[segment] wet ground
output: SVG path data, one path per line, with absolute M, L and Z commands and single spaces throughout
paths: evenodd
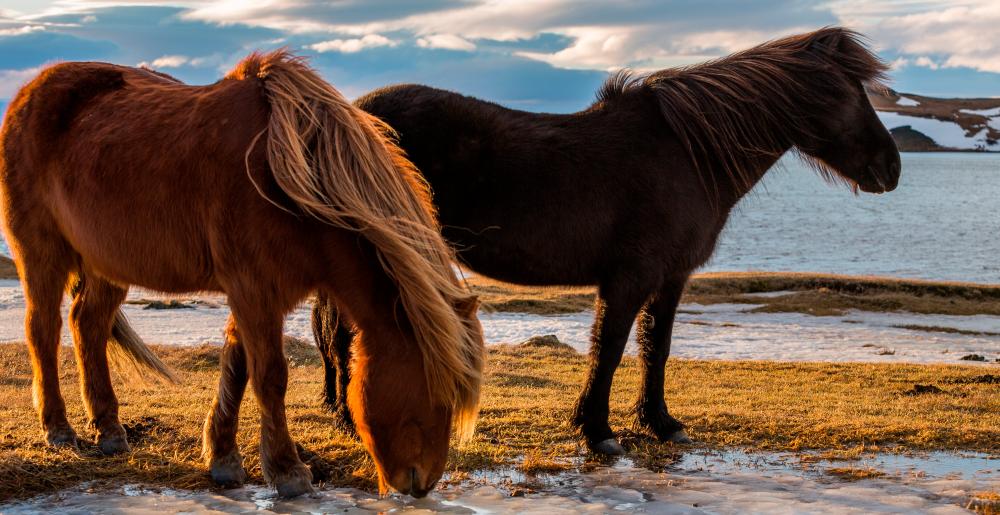
M 976 495 L 1000 490 L 1000 458 L 979 454 L 934 453 L 915 455 L 870 454 L 851 460 L 826 460 L 811 454 L 760 453 L 697 451 L 678 456 L 675 462 L 660 471 L 646 470 L 623 458 L 612 464 L 550 475 L 528 476 L 514 469 L 480 473 L 448 482 L 424 500 L 398 496 L 382 498 L 354 489 L 323 488 L 313 495 L 290 500 L 276 499 L 272 490 L 260 486 L 220 491 L 184 491 L 150 488 L 139 485 L 91 485 L 0 507 L 2 513 L 16 514 L 55 510 L 64 513 L 122 512 L 140 513 L 183 512 L 187 513 L 294 512 L 325 513 L 392 512 L 423 513 L 437 512 L 468 513 L 602 513 L 626 511 L 648 513 L 745 513 L 749 512 L 822 513 L 965 513 L 970 503 L 984 503 Z M 843 470 L 862 470 L 873 477 L 857 480 L 842 479 Z

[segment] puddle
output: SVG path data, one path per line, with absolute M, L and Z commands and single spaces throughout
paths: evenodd
M 868 454 L 857 460 L 822 460 L 811 454 L 696 451 L 685 454 L 659 472 L 640 468 L 627 459 L 586 472 L 577 471 L 548 475 L 527 475 L 516 469 L 472 473 L 458 481 L 447 481 L 426 499 L 392 496 L 382 498 L 356 489 L 326 488 L 313 495 L 289 500 L 277 499 L 270 488 L 256 486 L 215 492 L 170 490 L 134 485 L 105 488 L 90 485 L 0 507 L 0 513 L 18 514 L 57 510 L 61 513 L 158 513 L 163 511 L 193 513 L 238 513 L 251 511 L 266 513 L 360 513 L 383 512 L 431 513 L 602 513 L 622 511 L 648 513 L 736 513 L 772 511 L 822 513 L 912 512 L 961 513 L 974 493 L 1000 490 L 1000 459 L 979 453 L 956 454 L 939 452 L 913 455 Z M 883 477 L 846 482 L 825 472 L 828 468 L 844 466 L 874 468 L 884 473 Z

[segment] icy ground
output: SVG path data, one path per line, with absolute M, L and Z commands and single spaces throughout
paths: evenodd
M 164 512 L 209 513 L 275 512 L 348 513 L 394 512 L 423 513 L 608 513 L 612 512 L 675 513 L 963 513 L 975 494 L 1000 489 L 1000 460 L 977 454 L 962 456 L 940 453 L 912 457 L 876 455 L 852 462 L 810 462 L 794 455 L 702 452 L 689 453 L 659 473 L 636 467 L 626 460 L 588 472 L 537 476 L 525 476 L 515 471 L 490 473 L 441 487 L 424 500 L 395 496 L 380 499 L 366 492 L 350 489 L 326 488 L 311 496 L 284 501 L 275 498 L 273 492 L 261 486 L 222 491 L 180 491 L 131 485 L 109 488 L 87 486 L 0 507 L 0 513 L 16 514 L 55 511 L 62 513 L 160 513 Z M 874 469 L 884 473 L 883 477 L 852 482 L 833 478 L 827 470 L 845 466 Z
M 710 305 L 684 304 L 678 314 L 671 355 L 683 358 L 735 360 L 756 359 L 799 361 L 855 361 L 897 363 L 932 363 L 969 364 L 962 357 L 972 354 L 984 356 L 992 366 L 1000 366 L 993 361 L 1000 357 L 1000 316 L 961 316 L 852 312 L 845 315 L 820 317 L 797 313 L 752 313 L 753 304 L 720 304 Z M 222 295 L 176 296 L 189 307 L 182 309 L 144 309 L 146 304 L 126 304 L 124 308 L 137 332 L 151 343 L 186 345 L 220 343 L 229 310 Z M 533 336 L 551 334 L 582 352 L 587 352 L 593 313 L 588 311 L 569 315 L 547 316 L 518 313 L 479 313 L 488 343 L 519 343 Z M 23 341 L 24 297 L 18 281 L 0 281 L 0 341 Z M 286 318 L 285 333 L 311 342 L 310 306 L 304 303 Z M 169 298 L 135 289 L 128 296 L 131 301 Z M 900 326 L 916 326 L 939 329 L 945 328 L 981 334 L 966 334 L 907 329 Z M 71 344 L 68 326 L 64 322 L 63 343 Z M 626 351 L 635 354 L 636 348 L 633 333 Z

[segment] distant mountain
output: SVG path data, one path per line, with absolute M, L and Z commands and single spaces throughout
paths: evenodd
M 943 99 L 887 90 L 883 92 L 869 91 L 869 96 L 881 120 L 893 135 L 900 150 L 907 151 L 1000 151 L 1000 98 Z

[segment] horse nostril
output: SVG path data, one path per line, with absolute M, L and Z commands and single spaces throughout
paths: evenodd
M 409 494 L 410 495 L 416 498 L 422 498 L 426 496 L 430 490 L 430 488 L 422 488 L 420 480 L 420 475 L 415 467 L 411 469 L 411 488 Z

